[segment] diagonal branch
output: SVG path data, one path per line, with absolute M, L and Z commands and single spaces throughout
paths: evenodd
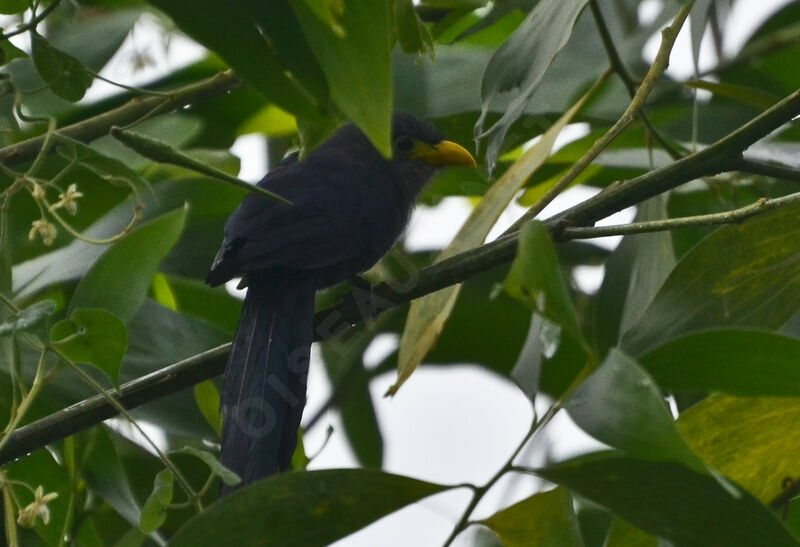
M 107 134 L 112 126 L 125 126 L 133 123 L 145 116 L 168 112 L 187 105 L 210 99 L 228 92 L 241 86 L 241 81 L 230 71 L 225 71 L 205 80 L 180 88 L 169 93 L 169 97 L 153 96 L 142 98 L 136 98 L 117 108 L 57 130 L 57 134 L 83 142 L 88 142 Z M 45 135 L 31 138 L 0 149 L 0 164 L 11 165 L 34 159 L 45 141 Z
M 727 171 L 737 171 L 743 150 L 800 114 L 800 90 L 798 90 L 729 135 L 701 151 L 688 155 L 672 164 L 610 187 L 593 197 L 547 220 L 546 225 L 556 235 L 565 231 L 565 226 L 587 226 L 616 212 L 694 179 Z M 382 312 L 453 284 L 462 282 L 479 273 L 511 260 L 516 254 L 518 232 L 504 235 L 494 241 L 444 260 L 403 279 L 379 284 L 373 291 L 374 300 L 380 303 Z M 115 411 L 102 396 L 95 396 L 14 431 L 0 455 L 0 465 L 115 416 Z M 165 396 L 215 376 L 223 372 L 231 344 L 226 344 L 157 371 L 122 386 L 116 397 L 128 409 Z M 354 293 L 334 307 L 318 312 L 315 318 L 315 331 L 319 340 L 341 333 L 351 325 L 364 320 L 363 301 L 359 302 Z

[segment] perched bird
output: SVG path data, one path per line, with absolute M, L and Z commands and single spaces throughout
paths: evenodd
M 240 275 L 248 289 L 226 370 L 221 404 L 223 416 L 222 463 L 239 475 L 246 484 L 289 468 L 306 399 L 306 382 L 313 329 L 315 291 L 349 279 L 371 267 L 393 244 L 404 229 L 416 197 L 438 168 L 449 165 L 475 165 L 475 160 L 465 148 L 443 139 L 433 126 L 406 113 L 393 116 L 392 139 L 392 159 L 385 159 L 356 126 L 346 125 L 304 159 L 288 158 L 259 181 L 258 185 L 289 200 L 294 205 L 290 206 L 250 193 L 225 223 L 223 244 L 205 280 L 214 287 Z

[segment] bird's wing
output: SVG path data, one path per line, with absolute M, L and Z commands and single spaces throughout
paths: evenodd
M 325 171 L 306 168 L 285 168 L 264 179 L 260 185 L 292 201 L 291 207 L 268 201 L 257 195 L 249 195 L 229 219 L 225 229 L 225 239 L 221 255 L 212 270 L 220 266 L 236 264 L 234 275 L 274 267 L 286 267 L 303 270 L 319 269 L 349 260 L 365 251 L 359 247 L 359 231 L 370 228 L 369 221 L 380 217 L 383 213 L 374 209 L 382 203 L 381 196 L 375 195 L 380 185 L 370 184 L 368 180 L 353 180 L 354 177 L 369 179 L 370 173 Z

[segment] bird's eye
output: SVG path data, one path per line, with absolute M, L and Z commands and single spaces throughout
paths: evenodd
M 395 148 L 399 151 L 403 152 L 407 152 L 411 151 L 414 146 L 413 140 L 410 137 L 404 136 L 398 138 L 395 142 Z

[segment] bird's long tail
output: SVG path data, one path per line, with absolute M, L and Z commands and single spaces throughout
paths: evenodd
M 289 468 L 306 397 L 306 384 L 313 325 L 314 291 L 310 284 L 298 279 L 251 278 L 241 318 L 227 366 L 221 403 L 223 415 L 221 463 L 241 476 L 244 485 Z

